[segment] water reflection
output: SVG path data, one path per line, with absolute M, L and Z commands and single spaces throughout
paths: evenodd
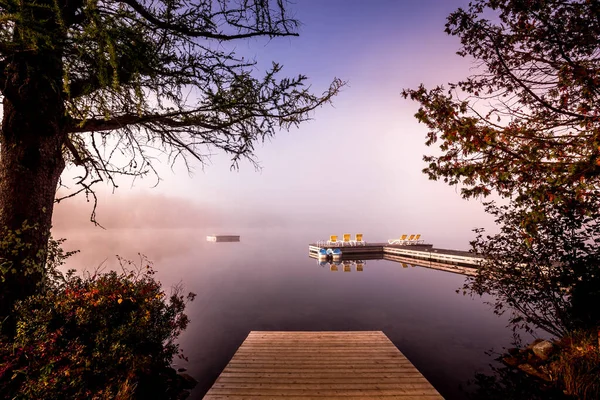
M 494 316 L 482 299 L 473 299 L 456 294 L 455 290 L 463 285 L 464 276 L 416 266 L 408 260 L 403 263 L 363 258 L 315 265 L 315 260 L 306 257 L 306 246 L 314 236 L 313 232 L 274 230 L 231 229 L 245 238 L 241 242 L 216 244 L 204 240 L 212 231 L 190 230 L 98 231 L 91 237 L 76 233 L 56 234 L 57 237 L 74 238 L 66 243 L 83 251 L 68 261 L 67 268 L 96 266 L 108 257 L 106 264 L 109 269 L 115 253 L 134 260 L 139 251 L 153 260 L 158 279 L 168 288 L 181 282 L 185 288 L 198 294 L 197 300 L 189 304 L 188 314 L 192 322 L 179 341 L 190 362 L 177 360 L 177 367 L 183 367 L 200 382 L 192 394 L 191 400 L 201 399 L 251 330 L 298 330 L 302 331 L 351 330 L 382 330 L 447 400 L 462 399 L 466 396 L 460 389 L 477 372 L 489 371 L 490 358 L 484 354 L 486 350 L 510 345 L 512 334 L 506 327 L 507 318 Z
M 373 252 L 369 254 L 362 253 L 358 254 L 345 254 L 339 253 L 336 255 L 325 253 L 323 248 L 319 253 L 314 252 L 312 247 L 309 250 L 309 257 L 317 260 L 317 262 L 323 266 L 333 262 L 339 265 L 345 261 L 354 262 L 364 260 L 379 260 L 383 259 L 399 263 L 404 268 L 413 267 L 417 266 L 439 270 L 464 275 L 474 276 L 477 270 L 472 266 L 459 265 L 455 262 L 435 259 L 431 259 L 423 260 L 421 255 L 401 255 Z M 340 269 L 344 271 L 350 271 L 342 265 Z M 339 268 L 330 267 L 330 271 L 335 271 Z M 451 251 L 444 250 L 446 253 Z
M 366 261 L 362 260 L 352 260 L 336 261 L 332 261 L 318 260 L 318 264 L 323 268 L 327 268 L 331 271 L 340 271 L 349 272 L 354 271 L 359 272 L 363 272 Z
M 561 390 L 541 380 L 523 373 L 517 369 L 505 366 L 493 367 L 493 374 L 476 374 L 468 386 L 471 390 L 468 396 L 468 400 L 562 400 L 573 399 L 573 397 L 566 396 Z
M 344 272 L 351 272 L 351 267 L 350 262 L 344 262 L 343 264 L 343 268 Z

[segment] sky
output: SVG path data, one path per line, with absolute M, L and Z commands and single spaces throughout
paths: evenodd
M 109 229 L 124 227 L 189 226 L 211 226 L 223 230 L 234 230 L 236 224 L 258 228 L 274 226 L 292 231 L 298 229 L 310 232 L 314 241 L 336 234 L 363 232 L 367 241 L 383 241 L 405 234 L 420 233 L 426 241 L 442 248 L 468 249 L 468 242 L 474 238 L 473 228 L 483 227 L 494 232 L 493 218 L 485 214 L 480 200 L 462 200 L 458 188 L 428 179 L 422 172 L 424 154 L 436 154 L 436 149 L 424 146 L 427 128 L 413 117 L 419 105 L 401 97 L 402 88 L 416 88 L 421 82 L 430 87 L 464 78 L 472 72 L 472 62 L 454 54 L 459 48 L 459 41 L 443 32 L 447 15 L 469 1 L 447 0 L 394 1 L 378 0 L 298 0 L 290 8 L 292 15 L 301 21 L 300 36 L 236 42 L 235 49 L 241 54 L 255 56 L 259 67 L 269 66 L 273 60 L 284 65 L 283 73 L 290 76 L 306 74 L 315 92 L 323 92 L 335 76 L 348 82 L 332 104 L 316 110 L 312 120 L 295 129 L 280 132 L 272 139 L 255 147 L 261 168 L 257 171 L 250 163 L 241 163 L 239 171 L 231 171 L 228 156 L 216 154 L 204 168 L 196 162 L 190 175 L 182 163 L 170 168 L 166 160 L 157 167 L 162 179 L 157 187 L 153 178 L 123 185 L 114 194 L 100 189 L 99 221 Z M 91 227 L 86 211 L 91 207 L 80 198 L 58 204 L 53 224 L 60 229 Z

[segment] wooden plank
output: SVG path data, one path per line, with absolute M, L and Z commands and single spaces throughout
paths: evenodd
M 377 339 L 384 339 L 376 332 L 366 331 L 357 333 L 347 332 L 338 332 L 334 331 L 320 332 L 316 335 L 312 332 L 298 331 L 291 331 L 289 332 L 275 332 L 266 334 L 262 332 L 255 334 L 249 334 L 247 339 L 266 338 L 271 339 L 275 338 L 290 339 L 319 339 L 326 338 L 337 339 L 369 337 Z
M 379 331 L 251 331 L 247 336 L 267 336 L 271 335 L 273 336 L 277 335 L 284 336 L 297 335 L 297 334 L 310 336 L 333 335 L 346 335 L 350 336 L 367 335 L 372 335 L 381 336 L 383 332 Z
M 375 344 L 380 345 L 384 344 L 386 345 L 390 345 L 390 343 L 382 340 L 378 340 L 370 339 L 371 336 L 365 336 L 359 339 L 362 340 L 330 340 L 326 338 L 322 338 L 318 340 L 312 340 L 314 341 L 300 339 L 294 340 L 279 340 L 275 338 L 270 339 L 266 340 L 254 340 L 250 339 L 245 345 L 268 345 L 280 343 L 286 344 L 305 343 L 313 343 L 317 346 L 320 342 L 325 345 L 331 344 L 336 345 Z
M 374 399 L 439 400 L 443 398 L 381 331 L 356 332 L 302 332 L 251 332 L 206 395 L 204 399 L 231 399 L 236 400 L 261 398 L 306 399 Z
M 405 357 L 398 353 L 389 351 L 387 352 L 362 352 L 357 354 L 354 350 L 351 352 L 310 352 L 306 353 L 298 352 L 280 352 L 260 353 L 240 352 L 235 354 L 233 358 L 240 359 L 275 359 L 273 360 L 282 359 L 299 358 L 308 360 L 315 359 L 324 359 L 339 358 L 345 360 L 362 359 L 366 358 L 371 359 L 391 359 L 406 360 Z
M 255 376 L 249 377 L 240 377 L 236 375 L 223 375 L 219 380 L 220 384 L 229 382 L 236 383 L 242 383 L 246 382 L 257 383 L 289 383 L 308 384 L 337 383 L 344 384 L 348 383 L 365 384 L 363 383 L 375 384 L 379 383 L 383 384 L 390 383 L 402 383 L 400 382 L 415 383 L 429 383 L 424 377 L 414 374 L 413 376 L 407 375 L 403 375 L 396 377 L 382 377 L 380 374 L 372 378 L 367 378 L 354 375 L 349 375 L 329 377 L 320 377 L 308 378 L 304 376 L 294 377 L 287 376 L 265 377 L 259 377 Z
M 407 368 L 403 369 L 399 368 L 375 368 L 361 369 L 360 371 L 368 373 L 381 373 L 394 372 L 398 373 L 416 371 L 412 368 Z M 283 369 L 269 368 L 246 368 L 242 370 L 249 372 L 262 373 L 275 373 Z M 308 369 L 286 368 L 285 371 L 294 373 L 295 372 L 300 373 L 306 371 L 310 371 L 320 373 L 325 373 L 333 369 Z M 356 370 L 350 369 L 338 369 L 337 372 L 347 374 L 351 374 L 356 373 Z M 227 368 L 223 371 L 231 372 L 235 372 L 235 369 L 229 369 Z
M 401 395 L 396 395 L 386 396 L 382 395 L 374 396 L 369 396 L 368 399 L 373 400 L 439 400 L 442 398 L 438 395 L 418 395 L 405 394 Z M 207 400 L 252 400 L 264 398 L 265 399 L 272 399 L 273 397 L 269 395 L 253 395 L 249 396 L 239 395 L 213 395 L 209 393 L 202 399 Z M 339 400 L 358 399 L 362 400 L 366 399 L 364 395 L 356 394 L 358 395 L 336 396 L 319 397 L 319 398 L 330 400 Z M 311 398 L 305 396 L 284 396 L 284 400 L 307 400 Z
M 381 366 L 377 367 L 373 366 L 361 367 L 330 367 L 318 368 L 310 367 L 306 368 L 288 367 L 284 366 L 276 367 L 244 367 L 240 368 L 230 367 L 226 367 L 222 372 L 232 374 L 250 373 L 263 374 L 286 374 L 290 375 L 295 374 L 321 374 L 324 376 L 338 376 L 343 375 L 352 376 L 379 373 L 391 374 L 396 373 L 415 373 L 419 371 L 413 366 L 407 366 L 401 367 L 392 367 L 394 366 L 384 367 Z
M 409 388 L 403 389 L 380 389 L 376 388 L 370 389 L 357 389 L 353 390 L 345 389 L 272 389 L 265 387 L 256 389 L 242 388 L 211 388 L 210 392 L 215 395 L 256 395 L 269 396 L 274 398 L 290 396 L 290 395 L 315 397 L 359 395 L 366 396 L 389 395 L 407 394 L 420 395 L 434 395 L 438 393 L 430 384 L 428 388 L 413 389 Z
M 394 346 L 386 342 L 365 340 L 360 341 L 356 340 L 350 341 L 330 341 L 326 340 L 314 341 L 305 341 L 301 340 L 295 341 L 280 341 L 274 340 L 272 341 L 249 341 L 244 344 L 244 349 L 252 347 L 258 347 L 262 346 L 267 347 L 290 347 L 300 349 L 305 345 L 309 345 L 311 347 L 361 347 L 371 346 L 393 348 Z
M 405 362 L 400 362 L 396 360 L 372 360 L 364 359 L 351 362 L 335 361 L 327 360 L 325 359 L 321 361 L 317 360 L 304 361 L 304 360 L 266 360 L 234 360 L 232 359 L 228 365 L 238 368 L 265 366 L 270 366 L 274 367 L 281 366 L 294 366 L 300 368 L 323 366 L 321 367 L 342 366 L 348 366 L 348 368 L 360 368 L 370 366 L 413 366 L 407 359 Z
M 389 341 L 385 341 L 381 339 L 374 339 L 371 335 L 355 338 L 339 339 L 341 340 L 324 338 L 314 339 L 304 339 L 300 338 L 288 339 L 288 340 L 276 338 L 254 339 L 248 339 L 244 344 L 245 346 L 254 345 L 275 345 L 279 343 L 286 344 L 296 344 L 311 343 L 317 345 L 320 343 L 325 344 L 343 345 L 362 344 L 373 344 L 394 346 Z
M 318 364 L 325 365 L 342 364 L 351 365 L 366 364 L 373 365 L 382 364 L 405 365 L 412 365 L 408 360 L 401 358 L 388 358 L 370 359 L 366 357 L 360 358 L 345 359 L 342 357 L 337 356 L 330 358 L 316 358 L 305 360 L 298 356 L 277 360 L 261 358 L 253 359 L 239 358 L 235 357 L 230 361 L 229 365 L 260 365 L 264 364 L 273 365 L 313 365 Z
M 292 357 L 281 357 L 280 359 L 278 355 L 274 357 L 256 357 L 248 358 L 235 356 L 230 362 L 238 364 L 243 363 L 260 363 L 283 364 L 289 365 L 291 363 L 302 364 L 321 364 L 325 363 L 329 364 L 348 363 L 356 364 L 371 363 L 385 363 L 406 364 L 410 364 L 410 362 L 404 358 L 392 356 L 384 357 L 375 357 L 371 358 L 367 357 L 350 357 L 346 358 L 338 356 L 332 357 L 311 357 L 303 358 L 299 355 Z
M 263 346 L 258 349 L 261 353 L 268 353 L 281 352 L 281 348 L 287 349 L 287 351 L 291 353 L 298 352 L 308 352 L 312 353 L 319 352 L 347 352 L 368 353 L 375 352 L 386 353 L 384 352 L 398 354 L 394 347 L 389 346 L 377 348 L 369 347 L 371 348 L 361 347 L 355 347 L 331 346 L 327 347 L 321 346 L 318 349 L 309 345 L 302 346 L 270 346 Z M 252 353 L 256 354 L 256 347 L 253 348 L 249 345 L 238 350 L 239 353 Z
M 213 387 L 223 389 L 231 388 L 258 389 L 266 388 L 271 389 L 315 390 L 367 390 L 375 386 L 371 384 L 343 382 L 341 383 L 305 383 L 285 382 L 277 383 L 271 382 L 267 383 L 245 382 L 220 382 L 214 384 Z M 432 388 L 428 382 L 415 383 L 415 382 L 406 383 L 377 383 L 375 388 L 380 389 L 420 390 Z
M 303 377 L 308 378 L 333 377 L 342 377 L 337 371 L 317 372 L 288 372 L 284 371 L 270 372 L 258 372 L 236 371 L 232 372 L 225 370 L 221 374 L 221 376 L 233 376 L 242 377 L 246 376 L 251 377 L 282 377 L 299 378 Z M 343 376 L 351 376 L 369 378 L 376 378 L 380 376 L 383 378 L 396 378 L 410 375 L 412 374 L 422 376 L 415 367 L 415 371 L 401 371 L 403 372 L 386 371 L 382 374 L 363 371 L 359 371 Z
M 367 351 L 371 351 L 372 349 L 387 350 L 393 350 L 393 346 L 388 344 L 368 342 L 362 343 L 358 342 L 348 343 L 340 343 L 326 342 L 322 343 L 318 342 L 314 343 L 303 342 L 299 342 L 295 344 L 291 343 L 275 343 L 271 345 L 267 344 L 260 344 L 250 343 L 245 345 L 244 350 L 249 351 L 253 349 L 270 349 L 275 350 L 286 349 L 298 351 L 308 346 L 310 350 L 321 350 L 330 348 L 332 350 L 348 349 L 352 348 Z

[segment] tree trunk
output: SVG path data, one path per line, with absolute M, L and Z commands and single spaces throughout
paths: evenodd
M 3 280 L 0 284 L 0 317 L 8 316 L 15 302 L 34 293 L 43 276 L 43 269 L 50 230 L 54 200 L 59 178 L 65 166 L 61 148 L 66 139 L 65 120 L 65 110 L 62 96 L 62 64 L 60 55 L 53 52 L 40 52 L 32 55 L 24 53 L 14 56 L 12 62 L 5 71 L 7 80 L 2 92 L 4 96 L 2 129 L 0 133 L 0 236 L 0 263 Z

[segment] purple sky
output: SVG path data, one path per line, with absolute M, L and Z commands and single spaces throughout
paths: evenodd
M 155 181 L 137 181 L 133 189 L 123 185 L 118 196 L 102 196 L 99 215 L 109 210 L 106 203 L 111 202 L 110 211 L 132 205 L 122 200 L 125 195 L 160 196 L 162 207 L 170 207 L 162 200 L 169 197 L 195 204 L 205 214 L 212 210 L 222 216 L 228 214 L 256 221 L 256 214 L 265 220 L 270 218 L 290 228 L 314 231 L 314 241 L 332 234 L 364 232 L 366 240 L 381 241 L 407 233 L 421 233 L 425 239 L 438 247 L 467 248 L 475 227 L 494 227 L 491 218 L 484 213 L 480 202 L 461 199 L 457 189 L 440 182 L 429 181 L 421 171 L 424 166 L 422 156 L 436 151 L 424 145 L 426 127 L 418 124 L 413 116 L 418 104 L 402 99 L 400 93 L 403 88 L 413 88 L 422 82 L 431 87 L 468 76 L 472 65 L 455 54 L 459 46 L 458 40 L 443 33 L 446 16 L 459 6 L 465 6 L 469 1 L 445 0 L 398 1 L 299 0 L 292 8 L 292 14 L 302 22 L 300 37 L 235 43 L 237 51 L 245 55 L 255 55 L 261 67 L 275 61 L 284 65 L 284 73 L 290 76 L 302 73 L 309 77 L 314 91 L 321 92 L 335 76 L 348 81 L 348 85 L 334 101 L 334 106 L 316 110 L 313 120 L 289 132 L 282 131 L 272 141 L 256 146 L 262 170 L 258 172 L 248 163 L 242 163 L 239 171 L 230 171 L 228 157 L 216 154 L 204 170 L 197 164 L 191 178 L 180 164 L 172 170 L 165 164 L 158 167 L 163 180 L 157 188 L 151 188 Z M 161 207 L 150 207 L 146 213 L 161 213 Z

